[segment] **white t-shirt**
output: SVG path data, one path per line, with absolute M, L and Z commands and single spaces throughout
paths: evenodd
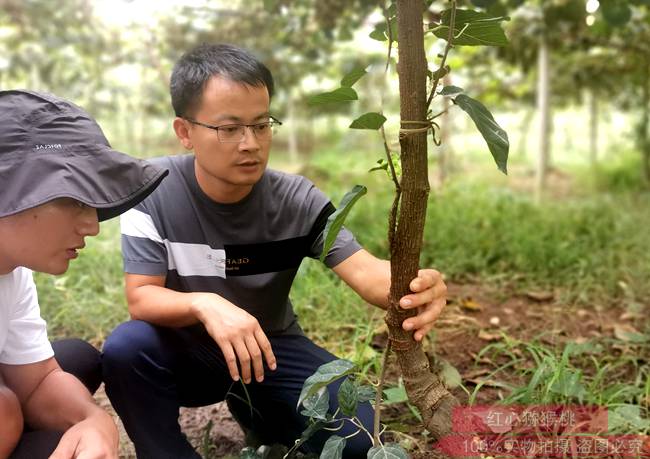
M 36 289 L 31 270 L 20 267 L 5 275 L 0 275 L 0 363 L 9 364 L 26 364 L 38 362 L 48 359 L 54 355 L 51 345 L 47 337 L 46 322 L 41 318 Z

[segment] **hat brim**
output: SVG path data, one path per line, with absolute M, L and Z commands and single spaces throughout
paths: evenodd
M 66 197 L 75 199 L 97 210 L 99 221 L 104 221 L 119 215 L 145 199 L 160 183 L 169 172 L 144 160 L 134 158 L 116 151 L 104 144 L 66 146 L 59 149 L 48 149 L 33 153 L 15 152 L 9 155 L 5 155 L 0 163 L 0 184 L 2 184 L 2 199 L 0 205 L 0 217 L 8 216 L 41 205 L 58 198 Z

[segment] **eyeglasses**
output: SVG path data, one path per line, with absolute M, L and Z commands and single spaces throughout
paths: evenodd
M 249 128 L 257 139 L 261 141 L 267 141 L 271 139 L 275 126 L 279 126 L 283 123 L 271 116 L 270 120 L 265 122 L 252 124 L 231 124 L 215 126 L 199 122 L 191 118 L 183 118 L 190 123 L 217 131 L 217 136 L 220 142 L 229 143 L 241 143 L 245 138 L 246 128 Z

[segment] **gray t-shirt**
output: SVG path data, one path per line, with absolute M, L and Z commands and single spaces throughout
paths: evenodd
M 122 246 L 125 272 L 146 275 L 166 275 L 166 288 L 182 292 L 214 292 L 255 316 L 267 334 L 302 334 L 289 299 L 290 288 L 303 257 L 319 258 L 323 244 L 323 231 L 328 217 L 335 210 L 329 199 L 308 180 L 301 176 L 268 170 L 243 200 L 233 204 L 223 204 L 212 201 L 200 188 L 195 177 L 193 155 L 157 158 L 150 161 L 170 170 L 170 174 L 148 198 L 121 216 Z M 324 264 L 332 268 L 361 248 L 349 231 L 342 229 Z

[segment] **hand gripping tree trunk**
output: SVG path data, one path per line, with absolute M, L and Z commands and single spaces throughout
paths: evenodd
M 398 71 L 399 77 L 401 129 L 400 134 L 402 177 L 394 204 L 389 228 L 392 280 L 389 299 L 390 304 L 386 319 L 392 351 L 396 354 L 410 402 L 416 406 L 422 415 L 425 428 L 437 439 L 451 431 L 451 411 L 459 403 L 446 389 L 438 376 L 432 373 L 429 361 L 420 344 L 413 339 L 413 333 L 402 330 L 402 323 L 406 318 L 415 314 L 412 310 L 406 311 L 399 308 L 399 298 L 410 293 L 409 282 L 417 276 L 429 190 L 427 166 L 426 76 L 427 68 L 424 47 L 422 17 L 424 3 L 420 0 L 397 0 L 398 33 Z

